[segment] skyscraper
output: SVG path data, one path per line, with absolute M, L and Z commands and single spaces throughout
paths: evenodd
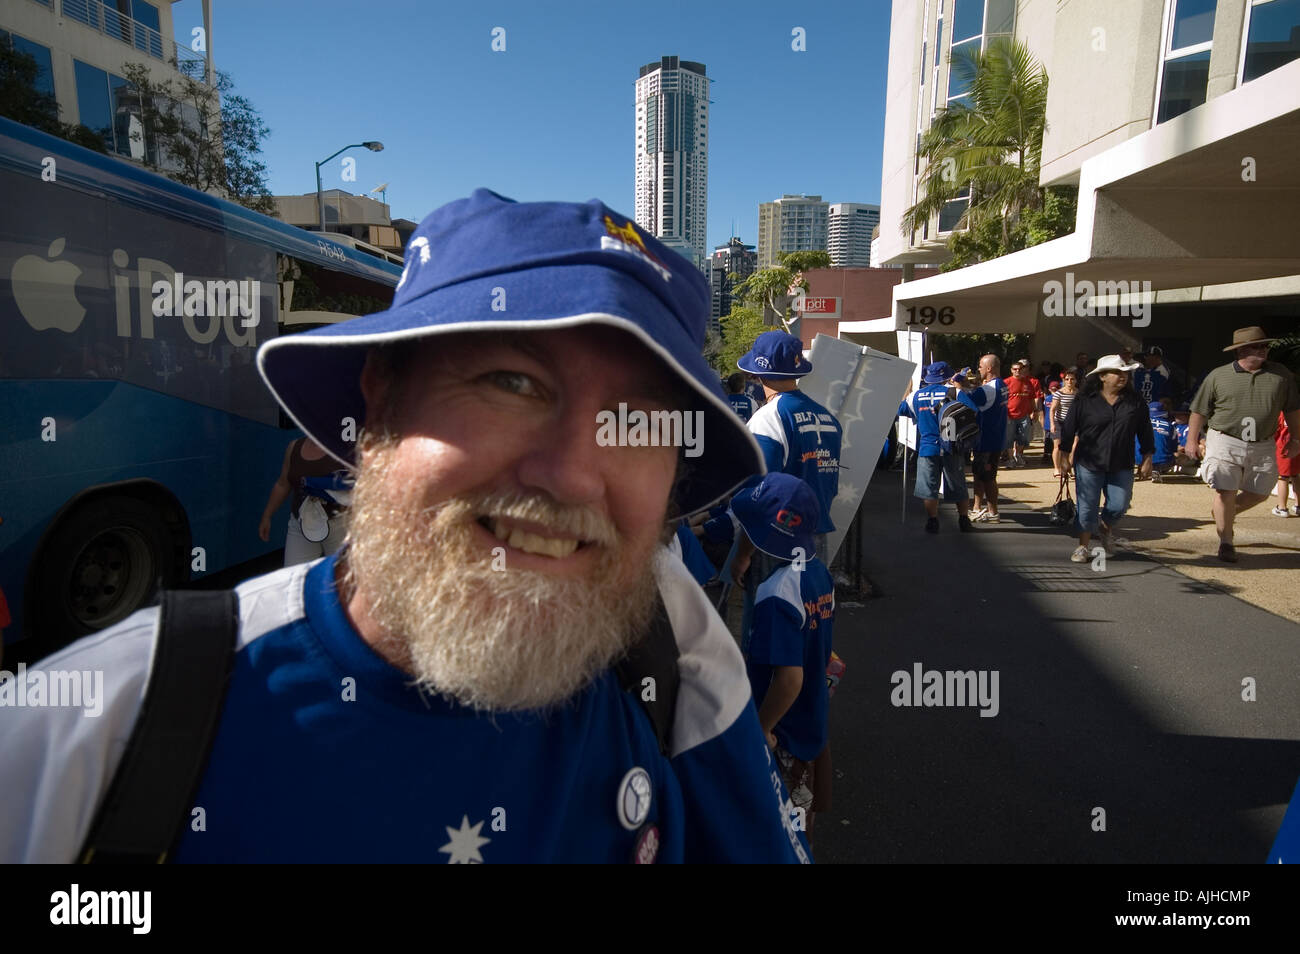
M 834 203 L 829 206 L 827 233 L 827 249 L 830 255 L 832 267 L 870 267 L 872 232 L 880 219 L 880 208 L 876 205 L 853 203 Z
M 758 268 L 778 265 L 778 255 L 783 252 L 815 250 L 825 250 L 827 246 L 827 226 L 828 204 L 818 196 L 784 194 L 779 200 L 759 204 Z
M 636 176 L 635 217 L 637 224 L 704 269 L 706 261 L 708 111 L 709 91 L 704 64 L 664 55 L 660 61 L 642 65 L 636 84 Z
M 737 237 L 732 237 L 727 244 L 718 246 L 711 257 L 709 270 L 712 304 L 710 327 L 717 331 L 719 318 L 730 313 L 733 304 L 732 295 L 733 284 L 730 276 L 734 274 L 742 280 L 752 274 L 756 267 L 756 257 L 753 245 L 746 245 Z

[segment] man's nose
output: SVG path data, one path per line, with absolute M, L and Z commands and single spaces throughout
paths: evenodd
M 597 407 L 585 403 L 557 410 L 543 425 L 533 430 L 518 464 L 517 476 L 525 488 L 543 490 L 559 502 L 567 504 L 593 504 L 602 501 L 606 492 L 606 474 L 612 455 L 618 453 L 618 448 L 600 446 L 597 442 Z

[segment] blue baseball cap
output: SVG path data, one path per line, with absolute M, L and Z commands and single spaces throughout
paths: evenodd
M 1163 403 L 1159 401 L 1151 401 L 1148 406 L 1149 412 L 1152 413 L 1158 413 L 1162 415 L 1166 414 L 1166 409 Z
M 687 387 L 691 410 L 704 411 L 704 448 L 677 489 L 677 503 L 685 514 L 701 510 L 726 497 L 749 476 L 766 471 L 758 444 L 727 402 L 715 372 L 701 356 L 711 299 L 708 283 L 693 265 L 602 202 L 516 202 L 484 188 L 431 212 L 412 235 L 392 306 L 385 311 L 266 342 L 258 352 L 258 369 L 273 395 L 297 425 L 334 458 L 354 466 L 354 443 L 343 439 L 343 419 L 366 420 L 359 378 L 369 350 L 376 346 L 472 331 L 539 331 L 597 324 L 622 330 Z
M 775 330 L 759 334 L 751 349 L 737 361 L 737 366 L 742 370 L 760 377 L 771 378 L 796 378 L 804 376 L 812 371 L 812 365 L 803 355 L 803 347 L 800 338 L 783 331 Z
M 945 382 L 954 375 L 949 365 L 943 361 L 938 361 L 929 365 L 924 369 L 923 380 L 923 384 L 933 384 Z
M 732 512 L 757 549 L 782 560 L 794 560 L 796 547 L 802 549 L 805 560 L 815 557 L 814 530 L 820 518 L 820 506 L 815 492 L 805 481 L 785 473 L 769 473 L 736 494 L 731 503 Z

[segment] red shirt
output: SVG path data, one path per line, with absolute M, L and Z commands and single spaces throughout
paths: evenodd
M 1043 396 L 1038 381 L 1028 376 L 1021 378 L 1013 375 L 1003 380 L 1008 389 L 1007 409 L 1009 417 L 1014 420 L 1025 418 L 1035 411 L 1035 401 Z

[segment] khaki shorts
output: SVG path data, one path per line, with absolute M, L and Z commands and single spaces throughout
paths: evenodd
M 1272 493 L 1277 480 L 1276 446 L 1274 440 L 1247 442 L 1218 431 L 1210 429 L 1206 437 L 1205 459 L 1201 469 L 1201 478 L 1215 491 L 1244 491 L 1265 496 Z

